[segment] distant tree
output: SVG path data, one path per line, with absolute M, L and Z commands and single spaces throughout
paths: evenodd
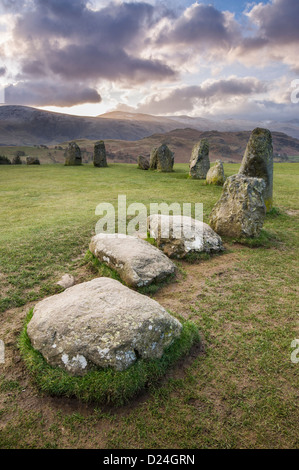
M 0 154 L 0 165 L 11 165 L 11 161 L 5 156 L 1 156 Z
M 20 157 L 25 156 L 25 152 L 20 150 L 18 150 L 14 152 L 14 156 L 16 157 Z

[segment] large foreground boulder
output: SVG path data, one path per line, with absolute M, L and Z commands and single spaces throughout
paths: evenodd
M 209 143 L 207 139 L 202 139 L 194 146 L 192 152 L 190 162 L 190 176 L 194 179 L 206 179 L 208 172 L 210 168 L 209 151 Z
M 272 137 L 271 133 L 268 129 L 256 128 L 251 135 L 238 173 L 249 177 L 262 178 L 265 180 L 266 186 L 264 193 L 264 200 L 267 211 L 271 210 L 273 203 L 273 150 Z
M 187 216 L 173 216 L 157 214 L 148 217 L 148 227 L 150 232 L 150 236 L 155 239 L 158 247 L 168 256 L 174 258 L 182 258 L 191 253 L 208 253 L 219 252 L 223 250 L 222 240 L 219 235 L 212 230 L 207 224 Z
M 119 273 L 122 280 L 130 287 L 138 287 L 147 286 L 154 282 L 158 282 L 175 273 L 176 267 L 161 251 L 144 240 L 131 236 L 115 234 L 107 234 L 101 233 L 92 238 L 89 248 L 92 253 L 100 260 Z
M 107 161 L 106 150 L 104 141 L 101 140 L 96 143 L 94 147 L 94 151 L 93 162 L 94 166 L 97 167 L 104 168 L 108 166 Z
M 158 171 L 165 172 L 171 172 L 173 171 L 174 161 L 174 153 L 169 149 L 167 145 L 163 144 L 158 148 L 153 148 L 150 157 L 150 169 L 157 169 Z
M 223 163 L 219 160 L 217 160 L 212 168 L 208 171 L 206 179 L 207 184 L 212 184 L 216 185 L 223 186 L 224 183 L 226 179 L 224 172 L 224 170 Z
M 78 166 L 82 164 L 82 157 L 80 147 L 75 143 L 77 142 L 72 142 L 70 143 L 69 143 L 67 148 L 65 152 L 65 166 Z
M 144 170 L 149 170 L 150 166 L 150 164 L 149 160 L 145 157 L 140 155 L 137 160 L 138 166 L 139 169 Z
M 33 347 L 41 353 L 50 365 L 61 367 L 73 375 L 83 375 L 93 367 L 111 367 L 119 371 L 125 370 L 135 362 L 138 358 L 151 359 L 161 358 L 165 349 L 180 335 L 182 327 L 181 323 L 169 314 L 157 302 L 126 287 L 117 281 L 109 278 L 100 278 L 72 287 L 62 293 L 48 298 L 38 303 L 34 309 L 33 316 L 28 325 L 27 331 Z
M 242 175 L 235 175 L 228 178 L 224 186 L 222 195 L 220 199 L 213 208 L 210 218 L 210 225 L 218 234 L 236 238 L 249 237 L 258 237 L 263 226 L 266 210 L 263 198 L 263 194 L 265 189 L 265 183 L 263 179 L 253 178 L 246 177 Z

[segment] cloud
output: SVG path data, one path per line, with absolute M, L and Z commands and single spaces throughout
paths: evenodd
M 156 94 L 148 99 L 137 107 L 139 112 L 158 114 L 184 112 L 188 112 L 193 111 L 197 106 L 208 107 L 215 103 L 221 103 L 230 98 L 243 97 L 266 92 L 266 85 L 260 81 L 254 78 L 249 77 L 244 79 L 233 78 L 226 80 L 219 80 L 212 82 L 207 82 L 201 85 L 178 88 L 169 92 L 164 96 Z
M 236 39 L 240 37 L 240 27 L 234 19 L 233 15 L 226 12 L 222 12 L 218 10 L 211 5 L 200 4 L 196 3 L 190 7 L 175 21 L 170 22 L 168 26 L 161 32 L 157 39 L 157 43 L 162 45 L 166 44 L 187 45 L 192 45 L 199 48 L 204 45 L 217 46 L 217 48 L 230 47 L 236 42 Z
M 22 61 L 22 71 L 25 78 L 42 76 L 49 73 L 72 80 L 79 79 L 96 80 L 107 79 L 115 81 L 119 80 L 137 83 L 149 80 L 159 80 L 176 77 L 176 73 L 169 66 L 154 58 L 143 58 L 139 53 L 144 35 L 144 31 L 155 23 L 155 10 L 152 6 L 145 3 L 112 3 L 98 11 L 88 9 L 86 0 L 35 0 L 33 9 L 26 12 L 18 21 L 15 28 L 15 36 L 27 45 L 26 59 Z M 34 55 L 34 60 L 29 58 Z
M 6 76 L 6 67 L 0 67 L 0 77 L 4 76 L 5 74 Z
M 69 107 L 76 104 L 91 103 L 101 103 L 101 95 L 94 89 L 86 87 L 83 85 L 74 89 L 66 84 L 53 84 L 52 82 L 42 81 L 37 81 L 35 82 L 20 82 L 15 85 L 9 85 L 5 90 L 5 103 L 11 105 L 13 104 L 35 106 L 52 106 Z

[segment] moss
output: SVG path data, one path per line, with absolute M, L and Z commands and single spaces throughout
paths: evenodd
M 27 333 L 27 326 L 33 315 L 33 309 L 28 315 L 18 343 L 21 355 L 33 379 L 40 390 L 53 396 L 73 397 L 86 402 L 94 402 L 119 406 L 123 405 L 133 398 L 145 388 L 158 382 L 161 377 L 180 359 L 188 354 L 193 345 L 200 342 L 200 338 L 197 327 L 191 322 L 183 322 L 183 327 L 181 335 L 165 352 L 161 359 L 153 360 L 138 359 L 134 365 L 122 372 L 118 372 L 110 368 L 104 369 L 96 368 L 82 377 L 71 376 L 62 369 L 50 366 L 39 352 L 33 348 Z

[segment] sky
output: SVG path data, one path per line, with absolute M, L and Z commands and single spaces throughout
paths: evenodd
M 269 0 L 259 1 L 225 0 L 203 1 L 176 0 L 172 1 L 156 0 L 0 0 L 0 91 L 5 90 L 3 103 L 30 106 L 53 111 L 79 115 L 94 116 L 115 110 L 168 116 L 185 115 L 219 119 L 228 118 L 271 120 L 289 120 L 299 118 L 299 104 L 291 102 L 292 82 L 299 78 L 299 0 Z

